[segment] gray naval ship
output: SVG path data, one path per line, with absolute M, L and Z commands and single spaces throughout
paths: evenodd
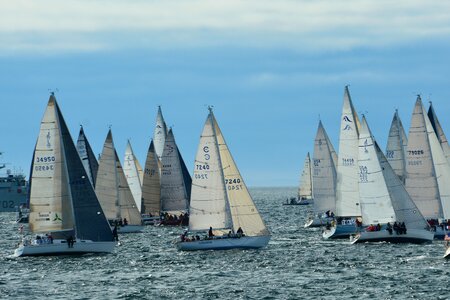
M 25 179 L 25 175 L 19 173 L 14 175 L 9 168 L 5 173 L 1 172 L 5 169 L 5 164 L 0 164 L 0 212 L 17 212 L 20 207 L 27 207 L 28 188 L 28 184 Z

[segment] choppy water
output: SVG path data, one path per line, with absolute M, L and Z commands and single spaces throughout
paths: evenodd
M 325 241 L 321 239 L 320 229 L 303 229 L 309 206 L 282 206 L 281 202 L 295 193 L 295 189 L 279 188 L 258 188 L 251 191 L 263 217 L 271 231 L 272 235 L 268 248 L 261 250 L 241 250 L 194 252 L 178 252 L 171 243 L 183 231 L 179 228 L 147 227 L 144 233 L 120 236 L 124 245 L 117 247 L 114 254 L 77 256 L 12 258 L 12 254 L 19 237 L 13 213 L 0 214 L 0 299 L 187 299 L 343 299 L 347 298 L 384 299 L 424 298 L 449 299 L 450 263 L 441 258 L 444 250 L 442 242 L 425 245 L 393 245 L 384 243 L 351 245 L 346 241 Z

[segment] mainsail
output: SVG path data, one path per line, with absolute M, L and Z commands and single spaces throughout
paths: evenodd
M 247 236 L 255 236 L 268 235 L 269 233 L 251 197 L 240 173 L 233 159 L 219 127 L 215 119 L 211 108 L 201 136 L 195 164 L 190 214 L 190 229 L 195 230 L 206 230 L 210 226 L 216 229 L 229 229 L 236 232 L 239 227 L 242 228 Z
M 126 179 L 114 146 L 111 130 L 109 130 L 100 159 L 96 185 L 95 190 L 108 220 L 117 220 L 123 218 L 127 218 L 129 225 L 141 225 L 141 219 L 139 211 L 135 203 Z
M 408 141 L 404 128 L 398 114 L 398 111 L 396 110 L 392 121 L 389 133 L 386 150 L 386 157 L 395 172 L 403 183 L 405 182 L 406 174 L 406 153 Z
M 36 144 L 31 175 L 32 181 L 30 196 L 30 229 L 34 232 L 52 232 L 55 237 L 68 237 L 74 234 L 77 238 L 95 241 L 112 241 L 112 233 L 104 215 L 69 132 L 55 98 L 52 93 L 49 100 L 48 105 L 41 123 L 40 133 Z
M 172 129 L 170 129 L 167 135 L 164 145 L 164 150 L 161 159 L 161 210 L 167 212 L 178 213 L 187 211 L 189 206 L 189 198 L 183 175 L 179 153 L 174 137 Z
M 408 192 L 422 214 L 426 219 L 438 219 L 444 216 L 441 200 L 442 195 L 448 197 L 447 193 L 440 194 L 440 188 L 446 189 L 449 185 L 443 181 L 441 186 L 438 184 L 439 178 L 447 173 L 448 165 L 431 124 L 424 110 L 420 96 L 418 96 L 413 113 L 409 132 L 407 152 L 407 163 L 406 168 L 407 176 L 405 185 Z M 442 180 L 448 180 L 446 176 Z
M 300 182 L 298 192 L 298 198 L 301 199 L 313 199 L 313 185 L 311 167 L 311 161 L 309 152 L 308 152 L 306 157 L 304 163 L 303 169 L 300 178 Z
M 321 214 L 330 211 L 335 212 L 336 204 L 336 166 L 333 157 L 334 150 L 321 121 L 320 120 L 315 140 L 313 158 L 313 178 L 314 212 L 317 214 Z
M 95 187 L 95 183 L 97 175 L 98 169 L 98 163 L 94 153 L 86 137 L 82 126 L 81 126 L 77 143 L 77 149 L 82 162 L 85 169 L 88 177 L 93 186 Z
M 168 133 L 166 124 L 163 117 L 161 108 L 159 105 L 157 114 L 156 123 L 154 131 L 153 140 L 155 148 L 156 153 L 159 159 L 161 160 L 164 148 L 164 145 L 167 134 Z
M 149 147 L 146 160 L 145 167 L 142 189 L 142 204 L 141 213 L 146 214 L 150 214 L 158 216 L 160 214 L 161 206 L 161 195 L 160 178 L 159 169 L 158 158 L 155 151 L 153 140 L 152 140 Z
M 130 189 L 137 207 L 140 212 L 141 208 L 141 202 L 142 194 L 140 174 L 140 170 L 142 170 L 134 153 L 129 140 L 128 140 L 125 152 L 123 170 L 127 180 Z
M 337 169 L 337 182 L 336 205 L 336 215 L 342 217 L 353 217 L 362 215 L 359 203 L 358 174 L 359 174 L 358 163 L 358 141 L 360 124 L 359 119 L 356 113 L 351 100 L 349 91 L 347 85 L 345 88 L 343 108 L 342 112 L 339 145 L 339 149 Z

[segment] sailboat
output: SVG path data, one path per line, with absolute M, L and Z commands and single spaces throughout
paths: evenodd
M 184 216 L 188 213 L 190 197 L 183 172 L 178 147 L 177 147 L 172 129 L 170 129 L 165 140 L 163 153 L 161 159 L 161 211 L 165 213 L 165 217 L 160 224 L 167 225 L 179 225 L 184 222 L 187 226 L 187 220 Z M 180 215 L 181 219 L 177 217 Z
M 360 222 L 361 210 L 359 200 L 359 194 L 358 175 L 359 171 L 358 162 L 358 149 L 360 122 L 352 103 L 347 85 L 345 89 L 340 131 L 338 160 L 337 169 L 336 206 L 336 222 L 327 226 L 323 233 L 323 238 L 347 238 L 357 230 L 357 221 Z
M 83 126 L 81 126 L 77 142 L 77 150 L 87 174 L 90 181 L 95 189 L 95 182 L 98 170 L 98 163 L 94 153 L 83 130 Z
M 30 241 L 24 240 L 15 251 L 14 256 L 26 256 L 112 252 L 115 246 L 111 230 L 71 137 L 55 97 L 52 92 L 42 120 L 38 139 L 34 150 L 31 174 L 30 209 L 29 223 L 31 232 L 39 234 L 47 232 L 47 236 Z
M 267 245 L 270 238 L 270 234 L 263 221 L 253 201 L 234 161 L 211 109 L 209 107 L 209 114 L 207 118 L 201 135 L 194 166 L 194 176 L 192 186 L 192 195 L 190 205 L 189 231 L 195 233 L 209 231 L 209 237 L 204 239 L 196 238 L 192 240 L 187 240 L 185 235 L 181 236 L 185 239 L 176 243 L 179 250 L 198 250 L 246 248 L 261 248 Z
M 118 225 L 118 233 L 126 233 L 141 232 L 143 229 L 141 216 L 135 202 L 124 173 L 121 164 L 114 146 L 111 129 L 110 128 L 107 135 L 99 162 L 99 168 L 97 176 L 95 191 L 107 218 L 110 222 L 112 226 Z
M 143 171 L 134 153 L 129 140 L 128 140 L 125 152 L 123 168 L 124 173 L 127 180 L 128 185 L 133 196 L 133 198 L 140 213 L 141 212 L 142 184 L 142 177 Z
M 336 185 L 337 181 L 336 174 L 336 169 L 337 157 L 336 153 L 321 121 L 320 120 L 315 140 L 313 158 L 313 175 L 314 211 L 314 215 L 308 219 L 304 227 L 319 227 L 332 222 L 336 206 Z
M 161 185 L 160 181 L 159 160 L 155 151 L 153 140 L 152 140 L 149 147 L 146 160 L 143 180 L 142 189 L 142 196 L 141 211 L 142 217 L 144 224 L 159 224 L 161 208 Z
M 406 170 L 407 174 L 405 186 L 408 192 L 422 214 L 436 232 L 434 237 L 441 239 L 445 236 L 445 220 L 450 219 L 450 168 L 440 143 L 428 117 L 425 113 L 420 96 L 418 96 L 414 107 L 409 134 L 407 152 L 407 161 Z
M 399 116 L 397 110 L 396 110 L 392 121 L 389 133 L 386 150 L 386 157 L 395 172 L 399 177 L 403 183 L 405 183 L 406 175 L 406 153 L 408 141 L 405 131 Z
M 384 155 L 374 138 L 367 124 L 365 117 L 363 117 L 360 130 L 359 143 L 359 188 L 362 216 L 362 225 L 366 227 L 366 231 L 362 231 L 351 237 L 351 243 L 370 242 L 378 242 L 383 241 L 397 243 L 422 243 L 431 242 L 434 237 L 434 233 L 429 231 L 429 227 L 426 221 L 419 211 L 407 192 L 401 180 L 397 175 Z M 397 226 L 405 225 L 405 233 Z M 386 227 L 394 225 L 393 227 Z
M 303 169 L 300 178 L 300 182 L 298 191 L 297 198 L 293 197 L 287 200 L 283 205 L 307 205 L 313 203 L 313 185 L 311 167 L 311 161 L 309 151 L 306 157 L 304 163 Z

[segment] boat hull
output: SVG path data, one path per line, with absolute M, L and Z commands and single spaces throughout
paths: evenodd
M 15 251 L 14 256 L 18 257 L 25 256 L 34 256 L 57 255 L 70 255 L 92 253 L 111 253 L 114 249 L 116 243 L 112 241 L 110 242 L 96 242 L 89 240 L 78 240 L 78 239 L 74 242 L 73 247 L 69 248 L 67 241 L 63 240 L 55 240 L 50 244 L 42 244 L 20 245 Z
M 240 249 L 256 249 L 266 247 L 270 239 L 270 236 L 254 236 L 252 237 L 246 236 L 238 238 L 228 238 L 228 237 L 203 240 L 184 242 L 180 241 L 175 244 L 179 250 L 187 251 L 208 250 L 217 250 Z
M 340 239 L 349 238 L 350 236 L 351 235 L 356 233 L 357 229 L 357 228 L 354 224 L 350 225 L 340 225 L 342 224 L 333 226 L 329 229 L 325 229 L 322 234 L 322 235 L 324 239 Z
M 450 247 L 447 247 L 445 253 L 443 257 L 447 259 L 450 259 Z
M 308 228 L 319 227 L 325 226 L 328 223 L 332 223 L 330 222 L 334 219 L 332 218 L 316 218 L 318 217 L 312 219 L 308 219 L 304 226 L 304 228 Z
M 142 218 L 143 224 L 146 225 L 159 225 L 161 220 L 159 216 L 144 216 L 143 214 Z
M 440 240 L 444 240 L 445 237 L 447 233 L 447 231 L 440 226 L 436 226 L 432 232 L 434 232 L 434 239 Z
M 128 225 L 124 226 L 118 226 L 117 234 L 134 233 L 139 233 L 143 231 L 144 230 L 144 226 L 138 225 Z
M 350 237 L 352 244 L 358 243 L 369 242 L 379 242 L 402 243 L 416 243 L 414 244 L 428 243 L 432 242 L 434 238 L 434 233 L 426 230 L 420 229 L 408 229 L 406 234 L 396 234 L 394 231 L 391 235 L 387 230 L 368 232 L 365 231 L 357 233 L 355 236 Z

